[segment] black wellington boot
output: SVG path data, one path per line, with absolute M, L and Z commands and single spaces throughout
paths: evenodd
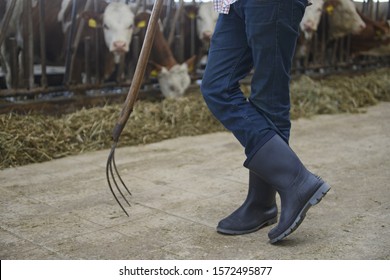
M 308 171 L 296 155 L 280 136 L 276 134 L 258 150 L 245 166 L 258 175 L 276 189 L 280 196 L 281 200 L 281 213 L 278 225 L 270 231 L 268 235 L 272 244 L 282 239 L 291 233 L 298 227 L 305 217 L 306 213 L 310 207 L 318 203 L 331 187 L 319 177 Z
M 241 206 L 226 218 L 220 221 L 217 227 L 217 231 L 220 233 L 232 235 L 237 235 L 249 233 L 256 231 L 265 226 L 273 224 L 277 222 L 277 212 L 278 212 L 275 200 L 276 190 L 270 186 L 254 173 L 250 171 L 249 174 L 249 188 L 247 198 Z

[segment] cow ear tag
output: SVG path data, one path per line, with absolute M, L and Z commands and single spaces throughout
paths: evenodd
M 192 12 L 188 14 L 188 17 L 191 19 L 195 19 L 196 18 L 196 14 L 193 12 Z
M 138 28 L 142 28 L 146 27 L 146 22 L 147 21 L 144 20 L 140 21 L 137 25 Z
M 91 28 L 96 28 L 97 27 L 97 23 L 95 19 L 91 18 L 88 20 L 88 26 Z
M 334 10 L 334 6 L 332 5 L 328 5 L 326 8 L 327 13 L 330 15 L 332 14 Z

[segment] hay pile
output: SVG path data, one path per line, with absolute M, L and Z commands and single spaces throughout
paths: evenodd
M 346 112 L 354 113 L 361 112 L 361 108 L 374 105 L 379 101 L 390 101 L 390 69 L 380 69 L 369 73 L 355 76 L 338 75 L 319 80 L 314 80 L 306 76 L 302 76 L 291 83 L 291 100 L 292 104 L 291 113 L 291 117 L 294 119 L 302 117 L 309 117 L 318 114 L 332 114 Z
M 70 155 L 78 154 L 84 152 L 98 150 L 110 147 L 112 143 L 111 134 L 123 105 L 108 105 L 101 108 L 83 109 L 74 113 L 59 117 L 36 114 L 22 115 L 14 114 L 0 115 L 0 124 L 1 128 L 0 135 L 0 169 L 13 166 L 23 165 L 35 162 L 41 162 Z M 220 131 L 224 128 L 212 117 L 201 98 L 199 91 L 177 100 L 164 100 L 160 102 L 151 102 L 141 101 L 137 102 L 133 112 L 120 138 L 120 146 L 143 144 L 150 143 L 181 136 L 190 136 Z
M 57 117 L 34 114 L 25 115 L 9 114 L 0 115 L 0 169 L 37 162 L 41 162 L 70 155 L 107 148 L 111 147 L 111 133 L 122 107 L 121 104 L 105 106 L 101 108 L 84 109 L 74 113 Z M 390 101 L 390 69 L 382 69 L 366 74 L 352 77 L 344 76 L 334 76 L 319 80 L 315 80 L 305 76 L 293 80 L 291 86 L 292 108 L 292 118 L 307 117 L 317 114 L 328 114 L 344 112 L 359 112 L 362 108 L 375 104 L 379 101 Z M 211 114 L 205 104 L 199 90 L 188 93 L 185 97 L 175 100 L 165 100 L 161 102 L 141 101 L 137 102 L 133 112 L 120 138 L 120 145 L 124 146 L 150 143 L 181 136 L 191 136 L 225 130 Z

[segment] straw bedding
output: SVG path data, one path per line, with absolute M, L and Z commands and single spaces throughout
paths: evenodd
M 21 115 L 12 113 L 0 115 L 0 169 L 45 161 L 85 152 L 109 148 L 112 142 L 111 137 L 112 130 L 123 105 L 121 104 L 79 110 L 73 113 L 59 116 L 53 116 L 34 113 Z M 291 99 L 292 103 L 291 114 L 292 119 L 312 116 L 318 114 L 333 114 L 347 112 L 355 113 L 364 112 L 364 108 L 375 104 L 380 101 L 390 101 L 390 68 L 374 70 L 368 73 L 350 76 L 344 75 L 335 75 L 320 79 L 314 79 L 307 76 L 301 76 L 293 79 L 291 85 Z M 182 136 L 190 136 L 215 132 L 224 130 L 223 126 L 212 116 L 204 102 L 199 90 L 191 90 L 182 98 L 174 100 L 166 99 L 158 102 L 154 101 L 138 101 L 130 118 L 120 138 L 120 146 L 144 144 Z M 248 93 L 248 86 L 243 85 L 243 91 Z

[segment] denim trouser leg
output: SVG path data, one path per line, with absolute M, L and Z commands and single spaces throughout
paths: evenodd
M 277 133 L 288 143 L 290 131 L 290 101 L 289 88 L 291 63 L 298 34 L 299 23 L 303 15 L 307 0 L 240 0 L 231 5 L 229 14 L 219 16 L 211 42 L 208 60 L 202 83 L 201 90 L 209 109 L 226 128 L 231 131 L 244 147 L 248 160 L 273 134 Z M 239 83 L 253 68 L 254 70 L 251 86 L 251 94 L 248 102 L 240 89 Z

